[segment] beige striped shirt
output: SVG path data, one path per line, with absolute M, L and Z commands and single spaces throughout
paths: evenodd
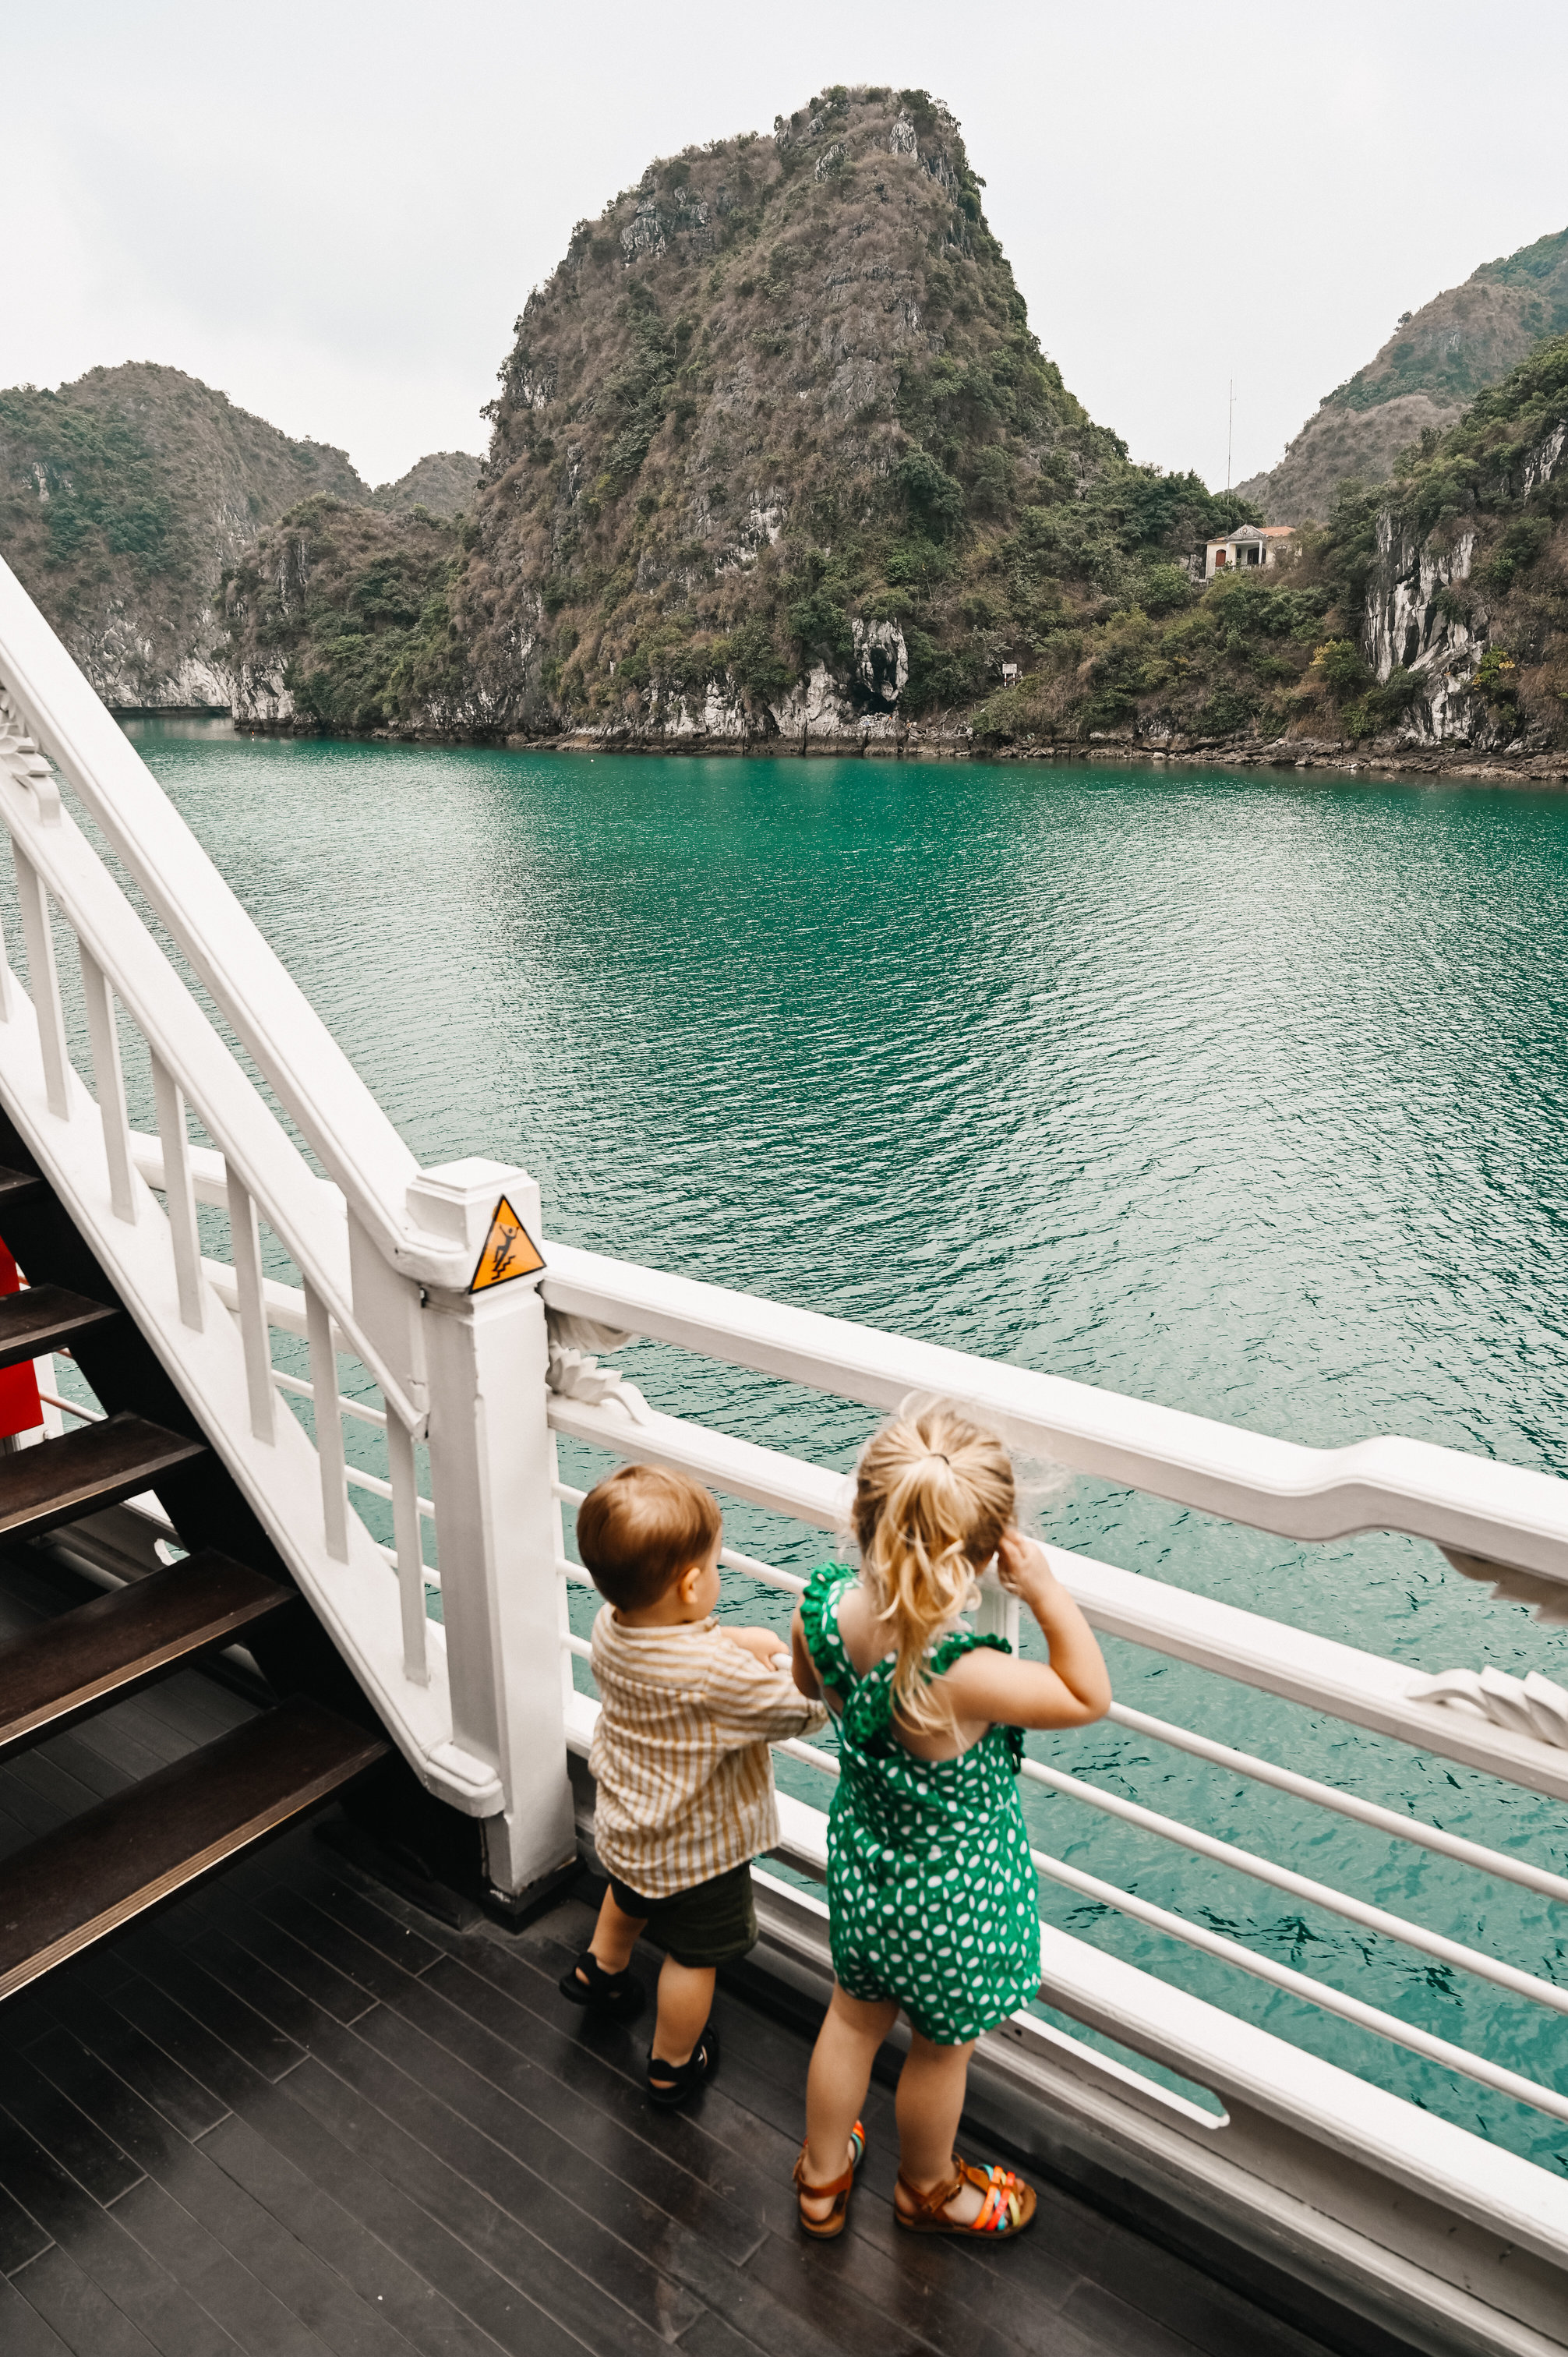
M 627 1627 L 607 1603 L 596 1617 L 592 1635 L 592 1666 L 602 1700 L 589 1760 L 597 1784 L 595 1843 L 607 1871 L 648 1898 L 669 1897 L 737 1867 L 775 1846 L 780 1835 L 768 1742 L 823 1727 L 827 1711 L 799 1693 L 789 1672 L 771 1669 L 723 1633 L 715 1619 L 676 1626 Z

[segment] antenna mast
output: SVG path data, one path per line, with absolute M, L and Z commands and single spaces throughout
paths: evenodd
M 1230 382 L 1228 418 L 1227 479 L 1227 491 L 1231 488 L 1233 468 L 1232 463 L 1233 434 L 1234 382 L 1233 378 Z

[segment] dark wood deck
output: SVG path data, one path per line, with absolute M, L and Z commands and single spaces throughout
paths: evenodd
M 569 1901 L 518 1935 L 481 1920 L 453 1929 L 405 1903 L 302 1829 L 238 1865 L 191 1899 L 0 2007 L 0 2349 L 6 2357 L 648 2357 L 673 2348 L 694 2357 L 897 2357 L 932 2351 L 943 2357 L 1306 2357 L 1323 2346 L 1187 2260 L 1061 2190 L 1043 2185 L 1039 2222 L 1024 2243 L 996 2251 L 908 2239 L 893 2225 L 893 2098 L 877 2084 L 867 2109 L 870 2150 L 849 2233 L 836 2245 L 807 2244 L 796 2233 L 789 2172 L 800 2136 L 807 2040 L 767 2004 L 723 1992 L 724 2066 L 689 2115 L 655 2115 L 643 2101 L 638 2034 L 588 2025 L 558 1997 L 554 1979 L 591 1919 L 583 1900 Z M 0 1768 L 0 1853 L 249 1717 L 248 1701 L 191 1670 Z M 63 1600 L 42 1571 L 0 1564 L 0 1633 Z

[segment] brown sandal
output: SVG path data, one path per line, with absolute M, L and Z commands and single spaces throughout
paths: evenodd
M 914 2207 L 908 2213 L 895 2201 L 896 2222 L 907 2231 L 925 2233 L 979 2236 L 993 2240 L 1010 2238 L 1024 2231 L 1034 2219 L 1037 2202 L 1036 2191 L 1013 2172 L 996 2165 L 985 2169 L 952 2156 L 956 2173 L 949 2181 L 926 2193 L 910 2185 L 900 2170 L 897 2189 Z M 982 2208 L 973 2221 L 962 2223 L 944 2215 L 947 2206 L 968 2183 L 983 2193 Z
M 851 2133 L 851 2158 L 849 2169 L 836 2180 L 817 2186 L 809 2182 L 804 2176 L 807 2147 L 804 2143 L 793 2171 L 793 2180 L 800 2191 L 800 2202 L 799 2222 L 802 2231 L 817 2239 L 833 2239 L 843 2233 L 847 2222 L 847 2211 L 856 2170 L 866 2148 L 863 2125 L 857 2120 Z M 803 2206 L 806 2198 L 817 2199 L 833 2197 L 832 2209 L 823 2220 L 808 2218 Z

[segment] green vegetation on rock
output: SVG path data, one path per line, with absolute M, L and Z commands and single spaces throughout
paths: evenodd
M 106 701 L 117 705 L 228 703 L 226 652 L 211 606 L 225 565 L 252 542 L 259 528 L 315 490 L 363 499 L 369 495 L 343 452 L 291 439 L 183 372 L 145 362 L 94 371 L 54 392 L 22 386 L 0 393 L 0 549 Z
M 1160 619 L 1136 602 L 1055 641 L 1045 662 L 972 716 L 980 741 L 1021 748 L 1108 736 L 1151 745 L 1338 743 L 1395 750 L 1405 738 L 1548 748 L 1568 740 L 1568 338 L 1543 346 L 1500 383 L 1485 391 L 1447 434 L 1430 433 L 1401 457 L 1391 487 L 1344 495 L 1326 529 L 1304 533 L 1297 560 L 1279 569 L 1225 573 L 1176 613 Z
M 448 589 L 460 546 L 460 527 L 423 509 L 394 514 L 323 495 L 294 510 L 286 525 L 225 575 L 222 608 L 232 635 L 245 644 L 248 663 L 286 693 L 295 716 L 324 729 L 365 732 L 385 727 L 402 713 L 438 698 L 449 685 L 455 658 Z
M 177 369 L 136 363 L 94 371 L 54 391 L 25 386 L 0 393 L 0 550 L 106 702 L 114 706 L 230 705 L 230 650 L 213 607 L 225 570 L 246 559 L 261 529 L 305 500 L 371 501 L 372 496 L 341 450 L 289 437 Z M 479 463 L 456 452 L 424 458 L 401 481 L 372 495 L 379 505 L 407 511 L 416 502 L 449 514 L 469 497 Z

